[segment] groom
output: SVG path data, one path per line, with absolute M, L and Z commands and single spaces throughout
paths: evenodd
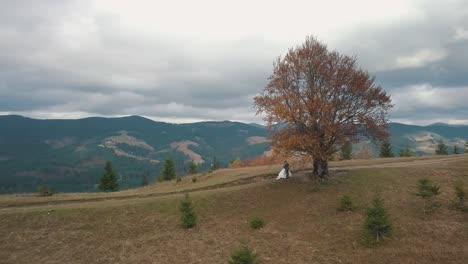
M 289 164 L 285 159 L 283 167 L 286 173 L 286 179 L 289 178 Z

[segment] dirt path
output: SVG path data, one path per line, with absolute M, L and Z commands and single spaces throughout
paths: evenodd
M 64 200 L 48 201 L 22 202 L 23 203 L 0 204 L 0 210 L 29 207 L 54 205 L 73 204 L 80 203 L 109 201 L 133 199 L 138 199 L 154 197 L 162 197 L 179 194 L 190 192 L 194 192 L 243 185 L 251 184 L 257 182 L 265 180 L 273 180 L 276 175 L 268 174 L 263 174 L 242 179 L 224 183 L 178 191 L 159 193 L 135 194 L 122 196 L 110 197 L 84 198 Z M 398 161 L 379 164 L 362 165 L 338 166 L 331 167 L 328 169 L 336 174 L 344 171 L 369 168 L 391 168 L 434 165 L 435 164 L 447 164 L 454 161 L 462 160 L 467 157 L 461 156 L 455 156 L 439 159 L 420 160 L 408 161 Z M 303 170 L 301 171 L 297 171 L 294 178 L 304 178 L 306 174 L 311 172 L 308 170 Z
M 448 157 L 440 159 L 417 160 L 409 161 L 398 161 L 386 163 L 378 164 L 365 165 L 347 166 L 342 166 L 330 167 L 330 170 L 351 170 L 355 169 L 374 168 L 391 168 L 404 167 L 421 166 L 426 165 L 443 164 L 447 164 L 450 162 L 466 159 L 466 156 L 458 156 Z
M 180 191 L 176 191 L 160 193 L 156 193 L 136 194 L 120 196 L 110 197 L 83 198 L 75 199 L 64 200 L 48 201 L 26 202 L 7 204 L 0 204 L 0 210 L 7 209 L 30 207 L 35 206 L 71 204 L 90 202 L 114 201 L 118 200 L 137 199 L 155 197 L 163 197 L 178 194 L 201 191 L 223 188 L 236 186 L 249 184 L 257 182 L 262 180 L 269 179 L 274 179 L 275 175 L 264 175 L 257 175 L 253 177 L 246 178 L 224 183 L 201 187 L 188 189 Z

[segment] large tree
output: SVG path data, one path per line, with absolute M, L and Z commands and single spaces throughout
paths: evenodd
M 258 114 L 262 114 L 272 135 L 272 144 L 275 150 L 287 154 L 299 154 L 313 156 L 313 175 L 323 179 L 328 178 L 328 159 L 337 149 L 348 141 L 355 142 L 362 136 L 377 140 L 385 139 L 388 135 L 387 130 L 387 113 L 392 107 L 390 98 L 382 88 L 374 83 L 375 78 L 357 66 L 356 58 L 342 55 L 335 51 L 329 51 L 326 45 L 312 37 L 307 37 L 303 44 L 290 49 L 284 57 L 278 57 L 274 64 L 273 73 L 262 93 L 254 98 Z

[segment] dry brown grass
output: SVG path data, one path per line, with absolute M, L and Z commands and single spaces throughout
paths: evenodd
M 275 175 L 280 169 L 282 165 L 271 165 L 267 166 L 259 166 L 255 167 L 217 170 L 211 173 L 200 173 L 182 178 L 181 182 L 172 181 L 155 183 L 145 187 L 116 192 L 106 193 L 59 193 L 50 197 L 39 197 L 35 194 L 0 195 L 0 208 L 19 206 L 26 204 L 31 205 L 36 203 L 41 204 L 50 202 L 53 203 L 63 201 L 74 201 L 78 200 L 83 202 L 101 199 L 124 198 L 132 198 L 152 195 L 157 196 L 181 192 L 187 192 L 212 188 L 223 187 L 227 185 L 236 185 L 236 183 L 245 179 L 256 178 L 271 175 Z M 197 178 L 197 182 L 193 183 L 191 178 Z
M 195 192 L 191 195 L 199 217 L 199 224 L 194 230 L 185 230 L 180 226 L 177 207 L 181 194 L 154 198 L 113 200 L 41 207 L 12 208 L 0 210 L 0 262 L 5 263 L 226 263 L 232 249 L 238 246 L 241 240 L 247 240 L 256 251 L 262 263 L 464 263 L 468 257 L 468 223 L 467 214 L 451 208 L 451 201 L 454 197 L 453 184 L 456 179 L 468 184 L 468 155 L 450 161 L 429 163 L 422 166 L 392 166 L 385 168 L 364 168 L 338 174 L 326 185 L 316 185 L 300 177 L 284 181 L 264 180 L 248 184 Z M 394 228 L 393 236 L 376 247 L 368 248 L 362 244 L 365 209 L 377 191 L 385 198 L 385 206 L 389 211 Z M 420 199 L 414 195 L 417 180 L 424 175 L 441 185 L 442 193 L 438 199 L 442 205 L 432 215 L 424 216 Z M 224 174 L 234 178 L 253 177 L 243 169 L 219 171 L 212 175 L 205 175 L 199 184 L 209 184 L 226 181 Z M 345 193 L 351 195 L 359 208 L 354 212 L 345 213 L 337 211 L 339 199 Z M 251 230 L 247 221 L 253 216 L 258 216 L 266 220 L 266 226 L 259 230 Z M 273 167 L 253 168 L 256 174 L 278 169 Z M 352 161 L 337 167 L 363 166 L 363 163 Z M 393 162 L 412 163 L 414 159 L 396 160 Z M 178 188 L 167 183 L 166 189 Z M 184 179 L 183 184 L 192 184 Z M 157 190 L 157 185 L 148 189 Z

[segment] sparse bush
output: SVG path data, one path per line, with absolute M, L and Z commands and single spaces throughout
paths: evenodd
M 387 236 L 391 234 L 392 228 L 390 221 L 389 216 L 383 206 L 383 198 L 378 197 L 373 200 L 372 207 L 367 209 L 367 217 L 365 222 L 365 226 L 369 235 L 373 240 L 375 237 L 375 242 L 378 242 L 383 239 Z
M 352 143 L 349 141 L 347 141 L 341 148 L 340 150 L 341 154 L 341 160 L 351 160 L 352 158 Z
M 353 202 L 352 198 L 348 195 L 343 195 L 340 201 L 340 204 L 338 210 L 341 211 L 352 211 L 356 209 L 356 207 Z
M 211 168 L 213 171 L 217 170 L 221 168 L 221 164 L 217 159 L 215 156 L 213 159 L 213 164 L 212 162 Z
M 48 196 L 52 196 L 54 194 L 53 190 L 49 189 L 47 185 L 43 185 L 38 188 L 38 195 L 42 197 Z
M 254 158 L 243 160 L 244 166 L 251 166 L 270 165 L 274 165 L 285 160 L 289 158 L 277 153 L 274 153 L 273 151 L 269 151 L 267 155 L 258 156 Z M 311 159 L 311 157 L 307 155 L 306 159 Z M 296 169 L 296 166 L 292 166 L 295 167 Z
M 253 251 L 247 244 L 243 243 L 240 247 L 234 250 L 231 255 L 229 262 L 229 264 L 256 264 L 258 263 L 257 258 L 257 256 Z
M 197 178 L 195 176 L 193 179 L 192 177 L 192 182 L 195 183 L 197 182 Z
M 456 195 L 458 200 L 457 207 L 461 209 L 465 208 L 464 207 L 464 204 L 466 196 L 466 192 L 467 192 L 464 187 L 463 183 L 461 181 L 457 181 L 459 182 L 456 182 L 454 187 Z
M 407 147 L 405 148 L 400 150 L 400 154 L 399 152 L 400 157 L 412 157 L 413 155 L 413 153 L 411 149 Z
M 258 217 L 255 217 L 251 219 L 249 224 L 252 229 L 260 229 L 264 227 L 265 226 L 265 222 L 262 218 Z
M 353 156 L 354 159 L 371 159 L 373 157 L 372 150 L 370 147 L 364 146 L 366 147 L 364 147 L 357 151 L 356 152 Z
M 239 157 L 235 159 L 230 161 L 229 164 L 229 168 L 239 168 L 244 166 L 244 165 L 241 159 Z
M 181 219 L 182 225 L 183 227 L 188 229 L 194 227 L 197 223 L 197 219 L 189 194 L 186 194 L 184 198 L 180 202 L 179 209 L 181 213 Z
M 423 178 L 418 181 L 418 192 L 415 194 L 423 199 L 424 203 L 424 214 L 426 214 L 430 212 L 435 208 L 437 204 L 435 202 L 434 197 L 440 194 L 440 187 L 436 184 L 426 178 Z
M 448 151 L 447 146 L 443 141 L 444 140 L 439 140 L 438 143 L 437 147 L 435 151 L 436 155 L 448 155 Z
M 176 183 L 181 182 L 182 178 L 181 180 L 181 177 L 176 177 L 176 182 L 178 182 Z
M 188 163 L 187 167 L 188 173 L 189 174 L 196 174 L 198 171 L 198 167 L 196 163 L 192 160 L 191 159 Z

